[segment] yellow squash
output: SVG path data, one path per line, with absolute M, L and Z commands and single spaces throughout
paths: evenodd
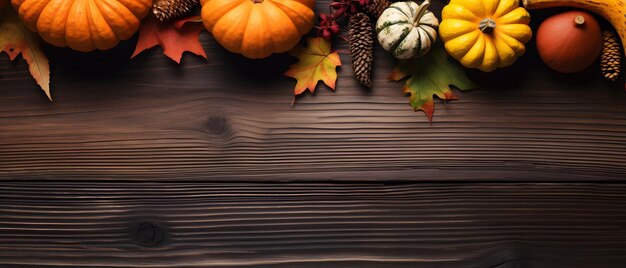
M 454 58 L 461 62 L 465 67 L 479 69 L 486 72 L 492 71 L 498 68 L 509 66 L 514 63 L 516 59 L 525 53 L 525 44 L 532 38 L 532 31 L 528 25 L 530 21 L 530 15 L 526 10 L 518 5 L 518 0 L 453 0 L 442 10 L 442 21 L 439 28 L 440 36 L 444 43 L 446 51 Z

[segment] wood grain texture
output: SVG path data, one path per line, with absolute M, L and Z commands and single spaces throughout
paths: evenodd
M 604 267 L 623 267 L 626 261 L 626 184 L 395 184 L 272 184 L 118 183 L 90 183 L 2 182 L 0 186 L 0 267 L 344 267 Z
M 304 96 L 291 106 L 294 81 L 281 75 L 293 60 L 288 55 L 277 55 L 265 60 L 251 61 L 225 51 L 206 32 L 200 38 L 209 58 L 207 62 L 188 54 L 179 67 L 168 59 L 157 48 L 128 61 L 136 40 L 131 40 L 110 51 L 84 54 L 46 46 L 51 63 L 54 103 L 49 103 L 29 76 L 23 62 L 12 64 L 4 57 L 0 59 L 0 179 L 80 180 L 85 178 L 106 180 L 249 181 L 294 180 L 306 181 L 349 180 L 530 180 L 534 181 L 619 180 L 626 178 L 626 95 L 620 83 L 614 85 L 602 80 L 596 66 L 585 73 L 569 76 L 552 73 L 540 62 L 533 46 L 513 67 L 488 74 L 470 71 L 470 77 L 484 89 L 457 94 L 460 100 L 447 104 L 437 103 L 433 125 L 428 125 L 425 115 L 411 111 L 407 97 L 401 95 L 402 83 L 387 82 L 386 78 L 394 65 L 394 60 L 380 49 L 376 53 L 374 90 L 362 89 L 352 78 L 349 57 L 345 52 L 336 93 L 320 85 L 315 96 Z M 318 1 L 318 10 L 323 10 L 328 1 Z M 439 11 L 443 1 L 434 1 L 433 8 Z M 337 47 L 346 52 L 345 42 Z

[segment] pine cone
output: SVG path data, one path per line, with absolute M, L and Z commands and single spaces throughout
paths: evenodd
M 364 8 L 365 12 L 375 19 L 378 19 L 385 9 L 390 6 L 391 2 L 390 0 L 370 0 L 368 5 Z
M 352 61 L 352 65 L 354 76 L 360 83 L 368 88 L 372 86 L 372 82 L 371 78 L 372 74 L 373 54 L 373 31 L 370 19 L 365 13 L 358 13 L 351 16 L 349 22 L 349 51 Z
M 603 45 L 601 57 L 601 71 L 603 76 L 607 79 L 611 81 L 615 81 L 619 75 L 621 71 L 621 48 L 614 33 L 610 31 L 603 31 Z
M 155 0 L 153 4 L 152 11 L 156 18 L 161 21 L 167 21 L 181 16 L 191 11 L 192 8 L 199 4 L 199 0 Z

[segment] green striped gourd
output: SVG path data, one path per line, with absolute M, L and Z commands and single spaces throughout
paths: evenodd
M 439 25 L 439 21 L 432 12 L 428 10 L 430 4 L 429 1 L 425 1 L 420 5 L 411 1 L 393 3 L 383 12 L 377 21 L 376 26 L 377 39 L 380 44 L 385 50 L 390 52 L 395 58 L 402 59 L 407 59 L 422 56 L 427 53 L 435 42 L 437 37 L 437 33 L 436 29 Z

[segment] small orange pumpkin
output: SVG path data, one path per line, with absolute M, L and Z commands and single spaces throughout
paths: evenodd
M 78 51 L 87 52 L 97 49 L 104 50 L 114 47 L 122 40 L 130 38 L 139 28 L 141 19 L 147 15 L 153 0 L 12 0 L 12 4 L 19 13 L 20 17 L 29 29 L 38 32 L 46 42 L 59 47 L 69 47 Z
M 201 13 L 205 28 L 212 33 L 217 42 L 228 50 L 234 53 L 239 53 L 249 58 L 255 59 L 268 57 L 273 53 L 286 52 L 295 46 L 303 35 L 310 31 L 314 24 L 314 14 L 315 0 L 202 0 L 202 9 Z
M 600 25 L 594 17 L 589 13 L 582 11 L 575 10 L 558 14 L 548 18 L 540 25 L 537 33 L 536 40 L 538 53 L 543 62 L 555 71 L 563 73 L 574 73 L 582 71 L 592 65 L 599 56 L 602 48 L 602 37 Z

